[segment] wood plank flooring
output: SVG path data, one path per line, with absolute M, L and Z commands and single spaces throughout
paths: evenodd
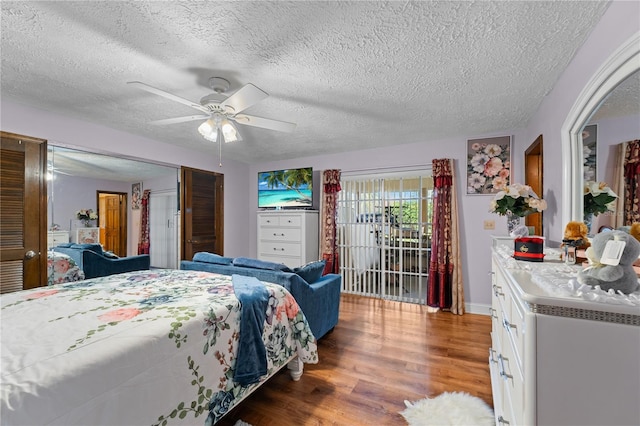
M 445 391 L 464 391 L 479 397 L 492 406 L 492 397 L 488 362 L 491 322 L 490 317 L 476 314 L 454 315 L 446 312 L 428 313 L 424 306 L 351 295 L 342 295 L 339 322 L 333 331 L 318 342 L 319 364 L 306 366 L 302 378 L 297 382 L 292 381 L 286 369 L 277 374 L 218 423 L 223 426 L 232 425 L 239 419 L 256 426 L 279 425 L 397 425 L 406 424 L 399 412 L 405 409 L 404 400 L 414 401 L 428 396 L 433 397 Z

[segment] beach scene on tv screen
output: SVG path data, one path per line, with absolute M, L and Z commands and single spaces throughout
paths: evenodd
M 299 169 L 293 169 L 265 172 L 258 173 L 258 206 L 262 208 L 277 207 L 298 207 L 307 208 L 312 206 L 312 168 L 301 168 Z

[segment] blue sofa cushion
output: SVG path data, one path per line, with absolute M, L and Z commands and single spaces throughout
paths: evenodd
M 206 252 L 196 252 L 193 257 L 193 261 L 198 262 L 203 262 L 207 263 L 225 265 L 229 265 L 233 263 L 233 258 L 225 257 L 221 256 L 217 254 Z
M 325 260 L 310 262 L 300 267 L 292 269 L 294 273 L 295 273 L 305 280 L 307 283 L 312 284 L 319 280 L 322 276 L 326 262 Z
M 262 269 L 279 271 L 288 272 L 293 272 L 290 268 L 285 265 L 281 263 L 272 262 L 249 258 L 241 257 L 237 257 L 232 262 L 234 266 L 251 268 L 258 269 Z
M 117 259 L 120 257 L 111 251 L 105 251 L 101 254 L 107 258 L 113 259 Z
M 103 254 L 103 250 L 101 244 L 95 243 L 88 243 L 84 244 L 73 244 L 69 247 L 75 249 L 80 249 L 89 250 L 94 252 L 98 254 Z
M 321 276 L 315 283 L 309 283 L 296 273 L 277 270 L 261 269 L 231 265 L 223 265 L 201 262 L 182 260 L 180 264 L 180 269 L 205 271 L 227 275 L 237 274 L 256 277 L 260 280 L 281 285 L 287 289 L 293 295 L 307 319 L 313 333 L 316 338 L 322 337 L 338 323 L 341 286 L 341 276 L 337 274 L 328 274 Z

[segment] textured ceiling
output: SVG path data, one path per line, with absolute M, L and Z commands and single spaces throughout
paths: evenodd
M 248 163 L 441 139 L 445 137 L 479 135 L 490 132 L 524 127 L 606 9 L 607 2 L 489 2 L 485 1 L 463 2 L 284 2 L 136 1 L 46 2 L 2 1 L 1 70 L 1 94 L 8 99 L 169 143 L 217 154 L 217 148 L 197 134 L 198 121 L 158 127 L 150 121 L 194 114 L 194 109 L 127 85 L 127 81 L 138 80 L 196 102 L 211 92 L 206 81 L 214 75 L 229 79 L 233 91 L 251 82 L 271 95 L 245 111 L 249 114 L 298 123 L 295 132 L 289 134 L 239 125 L 244 141 L 223 146 L 223 156 Z

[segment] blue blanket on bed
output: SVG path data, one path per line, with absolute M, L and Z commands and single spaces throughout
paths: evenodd
M 267 374 L 267 364 L 266 351 L 262 337 L 269 294 L 263 283 L 255 277 L 244 276 L 233 274 L 232 279 L 235 294 L 241 303 L 240 333 L 238 349 L 233 380 L 243 386 L 258 382 L 260 377 Z

